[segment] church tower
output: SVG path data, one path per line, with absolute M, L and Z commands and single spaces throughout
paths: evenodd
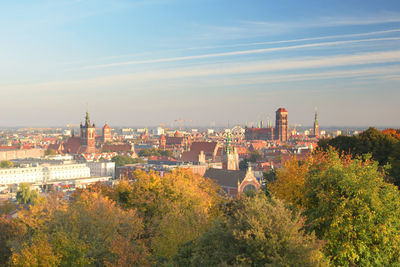
M 226 138 L 226 147 L 225 154 L 223 160 L 223 169 L 230 170 L 239 170 L 239 157 L 237 152 L 236 147 L 232 148 L 232 137 L 230 132 L 228 132 Z
M 85 149 L 84 153 L 94 153 L 96 152 L 95 141 L 95 123 L 91 124 L 89 114 L 90 113 L 86 112 L 85 123 L 80 125 L 80 141 L 81 147 Z
M 275 134 L 275 139 L 281 141 L 281 142 L 285 142 L 288 141 L 289 137 L 288 120 L 288 111 L 284 108 L 279 108 L 276 112 Z
M 314 127 L 314 135 L 315 137 L 319 137 L 320 136 L 319 125 L 318 119 L 317 108 L 315 111 Z
M 112 141 L 111 129 L 107 123 L 108 122 L 106 122 L 102 130 L 102 139 L 103 143 L 109 142 Z

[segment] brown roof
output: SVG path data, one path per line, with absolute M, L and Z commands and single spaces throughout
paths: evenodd
M 79 151 L 81 146 L 80 141 L 80 137 L 70 137 L 64 144 L 64 149 L 66 153 L 68 153 L 77 154 Z
M 215 181 L 218 185 L 222 186 L 238 188 L 238 182 L 241 183 L 246 176 L 246 171 L 236 170 L 232 170 L 218 169 L 210 168 L 205 172 L 204 177 L 209 178 Z
M 194 142 L 191 144 L 190 151 L 194 151 L 198 153 L 201 151 L 202 151 L 205 153 L 214 153 L 218 145 L 218 143 L 216 142 Z
M 184 137 L 175 137 L 169 136 L 167 137 L 166 138 L 166 145 L 182 145 L 184 140 Z
M 194 151 L 186 151 L 182 153 L 181 161 L 186 162 L 199 162 L 199 156 L 200 152 Z

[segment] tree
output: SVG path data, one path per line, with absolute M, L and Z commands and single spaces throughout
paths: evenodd
M 389 135 L 399 140 L 400 142 L 400 129 L 396 129 L 388 128 L 390 129 L 386 129 L 381 132 L 387 135 Z
M 115 162 L 116 167 L 123 166 L 127 165 L 128 164 L 142 163 L 143 161 L 142 159 L 132 158 L 128 156 L 121 155 L 117 155 L 112 158 L 112 161 Z
M 245 158 L 244 160 L 243 158 L 243 160 L 239 162 L 239 169 L 243 171 L 247 170 L 249 165 L 249 160 Z
M 396 148 L 400 142 L 400 140 L 398 136 L 399 130 L 389 129 L 385 130 L 382 132 L 372 127 L 356 136 L 341 136 L 331 139 L 321 139 L 318 144 L 319 148 L 325 151 L 329 150 L 331 146 L 341 153 L 349 153 L 354 157 L 361 156 L 365 154 L 371 154 L 373 159 L 379 163 L 382 167 L 389 163 L 391 164 L 391 168 L 387 173 L 393 178 L 391 179 L 395 185 L 400 186 L 400 167 L 398 163 L 400 160 L 400 154 L 396 152 Z
M 9 200 L 7 200 L 0 203 L 0 216 L 9 214 L 11 212 L 15 211 L 17 208 L 17 204 Z
M 388 161 L 394 146 L 399 141 L 395 138 L 390 135 L 382 133 L 382 132 L 372 127 L 358 135 L 354 136 L 339 136 L 328 141 L 323 139 L 318 144 L 319 148 L 325 150 L 325 151 L 329 150 L 329 147 L 334 147 L 337 151 L 351 154 L 354 157 L 369 153 L 371 154 L 373 159 L 379 162 L 381 166 L 385 165 Z
M 293 158 L 285 162 L 284 167 L 276 171 L 276 180 L 267 184 L 267 187 L 270 193 L 274 194 L 277 197 L 287 202 L 297 206 L 301 206 L 303 201 L 303 191 L 305 180 L 311 160 L 311 157 L 307 160 L 300 162 L 295 156 Z
M 53 149 L 48 149 L 45 151 L 45 155 L 55 155 L 58 153 Z
M 184 170 L 176 170 L 166 174 L 162 177 L 154 172 L 147 173 L 142 171 L 136 171 L 134 175 L 134 181 L 121 181 L 115 189 L 105 188 L 101 189 L 104 194 L 117 201 L 120 205 L 126 209 L 137 209 L 144 221 L 145 229 L 145 234 L 149 241 L 148 245 L 153 252 L 153 260 L 158 264 L 168 261 L 175 255 L 181 245 L 191 240 L 195 239 L 210 226 L 212 221 L 218 213 L 218 205 L 222 198 L 219 194 L 219 189 L 210 179 L 206 179 L 200 176 Z
M 0 161 L 0 168 L 10 168 L 14 167 L 14 163 L 10 161 L 6 160 L 2 160 L 4 161 Z
M 302 229 L 304 225 L 304 219 L 298 215 L 285 208 L 284 203 L 278 199 L 268 198 L 263 194 L 258 194 L 253 197 L 243 197 L 230 201 L 225 205 L 223 215 L 213 223 L 213 227 L 199 238 L 182 247 L 174 259 L 176 265 L 181 266 L 324 266 L 328 264 L 321 251 L 322 243 L 316 239 L 314 235 L 307 235 Z
M 24 237 L 25 241 L 15 245 L 11 259 L 12 263 L 17 266 L 148 266 L 148 253 L 142 238 L 143 232 L 143 223 L 134 209 L 123 210 L 113 201 L 96 192 L 86 191 L 77 192 L 71 202 L 67 202 L 55 194 L 47 198 L 40 198 L 32 207 L 21 212 L 20 220 L 29 230 Z
M 255 150 L 251 152 L 249 156 L 249 161 L 252 162 L 256 162 L 262 159 L 262 155 L 260 151 L 259 150 Z
M 17 243 L 22 242 L 23 237 L 26 233 L 27 230 L 24 224 L 14 220 L 10 220 L 0 216 L 0 266 L 7 266 L 8 261 L 12 254 L 12 248 L 13 244 Z
M 368 157 L 352 159 L 348 157 L 340 157 L 338 153 L 329 149 L 324 155 L 325 160 L 312 162 L 307 173 L 304 186 L 304 213 L 307 217 L 306 227 L 308 231 L 316 233 L 318 238 L 326 241 L 325 252 L 335 266 L 392 266 L 400 263 L 400 215 L 399 211 L 400 205 L 400 194 L 396 187 L 383 181 L 384 176 L 378 167 L 378 163 L 373 161 Z
M 35 199 L 38 197 L 38 194 L 36 190 L 32 190 L 30 189 L 30 185 L 25 183 L 21 183 L 19 186 L 16 196 L 17 201 L 21 204 L 33 204 Z
M 139 156 L 143 157 L 158 156 L 166 156 L 171 157 L 173 155 L 172 151 L 168 150 L 165 150 L 153 148 L 147 148 L 145 149 L 144 149 L 139 152 Z

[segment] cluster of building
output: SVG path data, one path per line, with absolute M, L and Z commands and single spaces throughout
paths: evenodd
M 147 128 L 136 129 L 124 128 L 118 132 L 106 123 L 101 129 L 101 134 L 97 134 L 95 124 L 91 122 L 88 111 L 83 122 L 79 126 L 80 133 L 77 137 L 73 130 L 63 131 L 45 129 L 52 134 L 41 135 L 32 130 L 15 144 L 6 144 L 11 138 L 0 135 L 0 160 L 12 160 L 17 167 L 0 169 L 0 186 L 13 185 L 24 182 L 40 185 L 82 186 L 88 183 L 113 179 L 133 179 L 137 169 L 158 171 L 161 175 L 175 168 L 182 168 L 212 179 L 223 188 L 228 195 L 236 195 L 247 190 L 261 188 L 263 181 L 263 173 L 280 167 L 284 161 L 294 155 L 301 157 L 306 155 L 316 147 L 320 134 L 317 113 L 315 113 L 313 132 L 307 135 L 299 135 L 295 129 L 289 130 L 288 111 L 284 108 L 279 108 L 276 112 L 275 128 L 268 122 L 265 128 L 262 121 L 258 128 L 237 126 L 231 129 L 212 129 L 184 131 L 159 127 L 151 133 Z M 138 163 L 115 167 L 112 159 L 119 155 L 131 158 L 139 158 Z M 143 152 L 150 150 L 170 153 L 149 155 Z M 25 140 L 35 140 L 30 142 Z

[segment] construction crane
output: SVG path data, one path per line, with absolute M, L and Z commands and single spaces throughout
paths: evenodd
M 182 122 L 190 122 L 193 120 L 185 120 L 180 118 L 174 121 L 179 123 L 179 131 L 182 131 Z
M 79 124 L 67 124 L 67 126 L 71 134 L 72 134 L 71 127 L 78 127 L 81 125 Z

